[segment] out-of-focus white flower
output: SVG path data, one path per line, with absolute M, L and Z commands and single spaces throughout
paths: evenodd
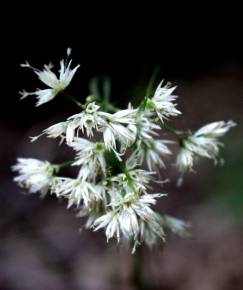
M 233 121 L 224 122 L 223 120 L 218 122 L 214 122 L 206 125 L 197 130 L 195 133 L 184 138 L 182 142 L 182 147 L 177 157 L 176 165 L 180 172 L 184 172 L 189 169 L 192 170 L 193 166 L 193 162 L 195 158 L 200 157 L 205 157 L 213 160 L 217 163 L 217 156 L 219 152 L 219 147 L 224 145 L 218 141 L 218 138 L 221 137 L 229 131 L 233 127 L 236 125 Z
M 74 69 L 70 68 L 72 61 L 71 59 L 68 63 L 68 59 L 64 60 L 66 61 L 62 60 L 60 62 L 59 79 L 55 73 L 51 71 L 51 66 L 45 65 L 43 70 L 40 70 L 33 67 L 27 62 L 21 65 L 23 67 L 31 68 L 38 77 L 43 83 L 49 87 L 49 89 L 38 90 L 34 92 L 26 92 L 25 90 L 19 93 L 22 95 L 22 99 L 30 95 L 36 95 L 38 100 L 36 106 L 39 106 L 51 100 L 59 93 L 65 89 L 70 83 L 79 66 L 78 64 Z M 69 56 L 71 52 L 70 48 L 67 51 L 67 56 Z
M 60 177 L 56 177 L 53 183 L 52 190 L 52 192 L 55 193 L 58 198 L 60 197 L 64 197 L 68 199 L 68 208 L 74 205 L 78 207 L 80 206 L 82 201 L 84 206 L 88 208 L 91 202 L 96 200 L 96 201 L 100 199 L 99 192 L 96 192 L 95 187 L 93 184 L 82 179 L 75 179 Z
M 55 170 L 55 166 L 51 165 L 48 161 L 43 161 L 35 159 L 29 158 L 17 158 L 17 164 L 12 167 L 13 171 L 16 171 L 20 174 L 14 178 L 14 181 L 18 183 L 22 187 L 27 188 L 31 193 L 35 193 L 40 191 L 42 195 L 46 194 L 52 183 L 53 177 Z
M 186 170 L 193 171 L 193 159 L 194 153 L 186 148 L 181 148 L 181 149 L 177 157 L 176 162 L 176 166 L 181 173 L 185 172 Z
M 144 241 L 147 246 L 151 247 L 157 244 L 159 240 L 165 241 L 165 234 L 162 224 L 161 226 L 159 215 L 156 214 L 155 219 L 149 223 L 143 220 L 141 220 L 140 225 L 140 234 L 139 232 L 140 239 L 140 243 Z M 134 247 L 132 253 L 133 251 L 133 254 L 136 249 L 137 244 L 135 242 Z
M 161 221 L 162 225 L 163 225 L 168 228 L 173 232 L 178 235 L 183 237 L 184 236 L 189 236 L 188 229 L 190 226 L 190 224 L 180 219 L 168 215 L 164 215 L 162 216 L 161 217 Z
M 169 83 L 163 87 L 162 86 L 163 81 L 162 81 L 157 88 L 154 95 L 151 99 L 152 100 L 148 100 L 148 107 L 154 108 L 158 116 L 161 120 L 166 119 L 171 116 L 176 116 L 180 114 L 182 113 L 180 111 L 176 109 L 176 105 L 174 102 L 177 98 L 177 96 L 172 94 L 176 88 L 177 87 L 171 87 Z
M 223 121 L 213 122 L 206 125 L 197 130 L 194 135 L 198 137 L 202 137 L 200 136 L 211 138 L 216 138 L 224 136 L 232 127 L 236 126 L 236 123 L 231 120 L 227 122 Z
M 99 142 L 95 143 L 83 138 L 75 138 L 73 142 L 70 145 L 74 150 L 78 152 L 76 158 L 77 161 L 74 162 L 73 165 L 85 165 L 90 168 L 89 169 L 91 175 L 96 176 L 98 172 L 99 174 L 100 168 L 104 175 L 106 175 L 106 163 L 104 155 L 105 149 L 105 148 L 104 144 Z

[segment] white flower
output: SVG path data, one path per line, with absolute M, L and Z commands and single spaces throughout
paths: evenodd
M 75 132 L 78 126 L 79 126 L 78 121 L 79 120 L 75 119 L 72 121 L 67 122 L 66 137 L 66 142 L 69 146 L 72 143 L 75 135 Z
M 135 197 L 132 192 L 128 193 L 123 197 L 118 195 L 118 199 L 111 204 L 112 210 L 98 218 L 94 223 L 95 230 L 102 228 L 106 228 L 106 232 L 107 240 L 113 237 L 119 241 L 121 236 L 128 240 L 132 239 L 136 242 L 138 241 L 141 230 L 140 226 L 142 222 L 152 226 L 153 225 L 155 230 L 157 231 L 157 235 L 162 235 L 163 230 L 158 223 L 158 219 L 156 213 L 149 207 L 156 203 L 155 197 L 156 198 L 164 195 L 159 194 L 147 194 L 140 197 Z
M 45 134 L 46 134 L 48 138 L 56 138 L 62 136 L 66 132 L 68 124 L 67 122 L 60 122 L 58 123 L 53 125 L 43 131 L 44 133 Z
M 170 87 L 170 84 L 168 84 L 163 87 L 162 86 L 163 81 L 162 81 L 157 88 L 154 95 L 151 100 L 148 101 L 148 106 L 150 106 L 155 109 L 159 118 L 163 121 L 163 119 L 166 119 L 171 116 L 176 116 L 182 113 L 180 111 L 176 109 L 176 105 L 177 104 L 173 103 L 177 98 L 177 96 L 173 95 L 172 94 L 176 88 L 177 87 Z
M 98 125 L 100 124 L 101 120 L 100 116 L 98 115 L 98 111 L 100 107 L 95 104 L 95 102 L 91 103 L 90 103 L 86 106 L 85 110 L 78 114 L 72 116 L 68 118 L 68 122 L 67 133 L 67 144 L 71 144 L 75 135 L 75 131 L 76 129 L 80 129 L 83 133 L 86 131 L 88 137 L 93 136 L 93 129 L 98 129 Z
M 95 231 L 96 231 L 102 228 L 106 228 L 105 235 L 106 233 L 107 240 L 108 242 L 111 238 L 115 237 L 119 243 L 120 239 L 120 225 L 119 221 L 118 216 L 115 212 L 110 211 L 100 217 L 94 221 L 94 223 Z
M 70 68 L 72 61 L 71 59 L 68 63 L 68 58 L 66 61 L 62 60 L 60 62 L 59 79 L 53 71 L 52 73 L 50 66 L 45 65 L 43 70 L 40 70 L 33 67 L 27 62 L 21 65 L 23 67 L 27 67 L 32 69 L 36 73 L 38 77 L 43 83 L 49 87 L 48 89 L 38 90 L 34 92 L 28 92 L 24 91 L 19 93 L 22 95 L 22 99 L 30 95 L 36 95 L 38 100 L 36 106 L 39 106 L 53 99 L 57 94 L 65 89 L 70 83 L 79 66 L 78 64 L 74 69 Z M 67 52 L 67 56 L 69 56 L 72 50 L 68 49 Z
M 65 134 L 68 126 L 68 122 L 60 122 L 58 123 L 53 125 L 44 130 L 43 131 L 42 133 L 36 136 L 32 137 L 30 137 L 32 142 L 36 141 L 38 138 L 44 135 L 45 135 L 49 138 L 54 138 L 61 137 L 61 143 L 65 138 Z
M 115 134 L 114 134 L 112 129 L 111 128 L 107 126 L 104 130 L 103 133 L 104 143 L 105 145 L 108 150 L 115 149 L 116 147 L 116 143 Z
M 83 202 L 83 205 L 88 208 L 90 203 L 96 200 L 96 201 L 100 199 L 99 192 L 96 192 L 95 187 L 95 185 L 82 179 L 75 179 L 60 177 L 56 177 L 53 183 L 52 190 L 52 192 L 55 193 L 58 198 L 60 197 L 64 197 L 68 199 L 68 208 L 72 206 L 73 205 L 80 206 L 81 202 Z
M 58 123 L 51 126 L 43 131 L 43 133 L 35 137 L 31 137 L 32 141 L 36 140 L 41 136 L 45 134 L 48 138 L 54 138 L 61 137 L 61 142 L 65 138 L 68 145 L 72 144 L 74 137 L 78 135 L 78 131 L 81 130 L 83 134 L 86 131 L 88 137 L 93 136 L 93 129 L 98 129 L 98 125 L 100 122 L 100 118 L 97 113 L 98 107 L 94 102 L 88 104 L 85 109 L 85 110 L 68 118 L 67 121 Z
M 52 183 L 53 177 L 53 175 L 55 171 L 55 167 L 50 164 L 49 162 L 45 161 L 41 161 L 36 159 L 28 158 L 18 158 L 17 161 L 18 163 L 12 167 L 13 171 L 17 171 L 19 174 L 18 176 L 14 178 L 14 182 L 15 180 L 20 186 L 28 188 L 31 193 L 35 193 L 39 191 L 44 195 L 46 194 L 48 190 Z
M 165 140 L 148 140 L 144 142 L 145 148 L 145 156 L 146 160 L 149 170 L 156 170 L 158 166 L 159 167 L 165 167 L 164 161 L 163 161 L 162 157 L 164 157 L 168 155 L 171 155 L 171 151 L 169 149 L 166 144 L 170 144 L 174 142 L 166 140 Z
M 137 163 L 141 165 L 146 158 L 148 167 L 150 171 L 155 171 L 159 167 L 165 167 L 162 157 L 167 155 L 171 155 L 171 152 L 166 144 L 173 144 L 173 141 L 165 140 L 155 140 L 154 138 L 159 135 L 156 131 L 161 129 L 161 127 L 154 123 L 152 119 L 152 114 L 149 110 L 145 110 L 138 113 L 136 119 L 136 124 L 128 126 L 133 131 L 136 136 L 136 146 L 137 148 L 132 154 L 133 159 L 137 161 Z
M 184 236 L 188 236 L 188 229 L 190 226 L 190 224 L 184 221 L 177 218 L 171 217 L 173 216 L 164 215 L 161 217 L 161 221 L 162 225 L 163 225 L 168 228 L 173 232 L 183 237 Z
M 136 213 L 142 220 L 147 222 L 148 223 L 157 219 L 157 217 L 156 213 L 152 210 L 150 206 L 156 204 L 156 198 L 167 196 L 167 194 L 164 194 L 156 193 L 154 194 L 144 194 L 133 202 L 132 201 L 132 196 L 130 201 L 129 199 L 129 194 L 128 196 L 128 200 L 130 204 L 131 202 L 131 206 L 135 211 Z
M 129 124 L 128 127 L 135 137 L 135 145 L 139 147 L 146 140 L 153 140 L 156 136 L 160 135 L 155 131 L 160 130 L 161 130 L 161 127 L 153 122 L 152 117 L 153 117 L 153 113 L 148 110 L 143 110 L 145 111 L 138 111 L 137 115 L 136 116 L 135 123 Z
M 150 182 L 153 178 L 154 172 L 150 172 L 140 169 L 130 169 L 132 170 L 127 170 L 127 173 L 121 173 L 111 178 L 110 181 L 115 184 L 115 187 L 121 187 L 125 189 L 126 189 L 132 186 L 132 189 L 137 192 L 145 192 Z
M 37 89 L 36 91 L 32 92 L 28 92 L 24 90 L 20 92 L 21 98 L 22 99 L 26 98 L 28 96 L 32 95 L 36 95 L 38 100 L 36 104 L 36 106 L 39 106 L 50 101 L 51 100 L 58 94 L 58 91 L 54 91 L 53 89 L 42 89 L 44 90 Z
M 138 147 L 137 150 L 133 152 L 133 155 L 137 155 L 138 157 L 138 162 L 142 163 L 145 160 L 150 171 L 156 171 L 158 167 L 166 167 L 162 158 L 166 156 L 171 155 L 171 151 L 170 150 L 166 144 L 171 144 L 175 143 L 173 141 L 165 140 L 155 140 L 151 138 L 152 139 L 141 139 L 141 141 L 137 143 Z
M 94 176 L 98 175 L 100 168 L 103 173 L 105 176 L 106 174 L 106 163 L 104 155 L 105 149 L 105 147 L 103 143 L 101 143 L 97 142 L 97 143 L 86 140 L 88 139 L 80 138 L 75 138 L 73 142 L 70 145 L 74 150 L 78 152 L 75 163 L 72 164 L 75 165 L 85 165 L 89 168 L 90 174 L 90 175 Z
M 186 170 L 193 171 L 193 159 L 194 153 L 186 148 L 182 148 L 179 153 L 176 160 L 176 166 L 181 173 L 185 172 Z
M 119 140 L 124 149 L 135 141 L 136 135 L 130 130 L 128 125 L 135 124 L 135 119 L 137 110 L 131 109 L 122 110 L 117 112 L 113 114 L 103 112 L 99 112 L 99 116 L 101 117 L 101 124 L 100 129 L 103 133 L 104 143 L 108 150 L 116 149 L 116 140 Z
M 223 120 L 218 122 L 214 122 L 206 125 L 197 130 L 195 133 L 184 138 L 182 142 L 182 147 L 177 157 L 176 165 L 181 172 L 185 172 L 187 169 L 192 170 L 193 166 L 193 162 L 194 158 L 201 157 L 205 157 L 213 160 L 217 163 L 217 157 L 219 153 L 219 147 L 223 145 L 222 143 L 218 141 L 218 138 L 226 134 L 230 129 L 236 125 L 233 121 L 224 122 Z
M 133 124 L 135 121 L 136 114 L 138 110 L 136 109 L 129 108 L 127 109 L 118 111 L 118 112 L 112 114 L 104 112 L 99 112 L 100 116 L 101 116 L 107 120 L 107 122 L 123 124 L 128 124 L 126 125 Z

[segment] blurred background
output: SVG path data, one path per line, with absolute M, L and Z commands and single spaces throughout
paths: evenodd
M 33 32 L 29 27 L 36 24 L 31 20 L 23 26 L 20 15 L 17 25 L 6 32 L 2 55 L 2 67 L 3 77 L 1 81 L 0 150 L 0 290 L 113 290 L 136 290 L 134 271 L 134 259 L 129 250 L 111 243 L 107 246 L 103 232 L 79 231 L 83 221 L 74 217 L 72 210 L 67 211 L 65 204 L 59 203 L 53 198 L 40 199 L 38 195 L 28 195 L 13 183 L 13 174 L 10 167 L 16 162 L 16 157 L 32 157 L 57 162 L 72 158 L 74 153 L 64 146 L 58 147 L 58 141 L 42 138 L 36 143 L 29 143 L 29 136 L 36 136 L 45 128 L 77 112 L 76 107 L 61 96 L 46 105 L 36 108 L 34 96 L 20 102 L 18 92 L 24 88 L 30 91 L 41 85 L 32 72 L 20 68 L 19 64 L 27 60 L 34 66 L 39 67 L 51 61 L 58 66 L 59 60 L 64 57 L 68 46 L 73 48 L 72 59 L 82 65 L 67 91 L 82 101 L 89 93 L 89 81 L 94 77 L 110 76 L 112 84 L 112 100 L 115 105 L 124 108 L 131 99 L 136 104 L 144 95 L 148 81 L 155 66 L 160 66 L 156 85 L 162 78 L 178 86 L 176 93 L 179 97 L 177 107 L 184 113 L 170 124 L 180 129 L 195 129 L 209 122 L 232 119 L 239 124 L 224 139 L 225 146 L 221 152 L 226 165 L 216 167 L 208 160 L 202 161 L 195 167 L 197 174 L 186 174 L 182 188 L 175 187 L 178 175 L 172 165 L 161 172 L 163 177 L 170 177 L 171 181 L 164 189 L 168 194 L 168 198 L 161 200 L 158 205 L 158 210 L 191 222 L 191 239 L 183 239 L 169 233 L 167 243 L 151 250 L 144 247 L 139 251 L 142 257 L 140 265 L 144 286 L 140 289 L 163 290 L 243 290 L 243 86 L 243 53 L 231 38 L 218 40 L 219 34 L 213 34 L 216 43 L 204 38 L 204 33 L 198 32 L 198 39 L 192 33 L 189 37 L 185 31 L 179 31 L 168 39 L 168 35 L 151 35 L 149 40 L 138 27 L 129 32 L 133 35 L 131 43 L 121 38 L 122 28 L 107 36 L 105 31 L 94 29 L 91 34 L 85 35 L 82 30 L 71 33 L 72 26 L 65 30 L 56 27 Z M 230 51 L 224 44 L 230 41 L 231 47 Z

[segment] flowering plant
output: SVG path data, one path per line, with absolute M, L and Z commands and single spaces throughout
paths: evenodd
M 222 144 L 219 139 L 236 124 L 232 121 L 225 121 L 214 122 L 204 126 L 195 132 L 185 131 L 178 131 L 167 124 L 168 119 L 181 114 L 175 102 L 177 97 L 174 93 L 176 87 L 161 82 L 153 94 L 148 91 L 138 107 L 134 108 L 130 103 L 126 109 L 118 109 L 111 104 L 108 98 L 103 99 L 97 95 L 88 96 L 83 104 L 65 93 L 65 89 L 69 85 L 80 65 L 71 69 L 72 60 L 68 60 L 72 49 L 67 49 L 67 60 L 61 60 L 60 64 L 59 77 L 52 71 L 52 65 L 45 65 L 43 70 L 36 69 L 27 62 L 21 66 L 32 69 L 37 76 L 49 88 L 28 92 L 21 92 L 22 98 L 35 94 L 38 100 L 36 106 L 42 105 L 56 98 L 59 94 L 63 94 L 75 103 L 79 108 L 79 112 L 62 122 L 53 125 L 46 129 L 38 136 L 32 137 L 32 141 L 36 141 L 39 137 L 44 135 L 48 138 L 60 138 L 61 143 L 64 142 L 76 152 L 76 159 L 59 164 L 55 164 L 31 158 L 18 158 L 17 163 L 12 169 L 19 173 L 14 179 L 20 186 L 28 189 L 30 193 L 53 194 L 58 198 L 67 199 L 67 208 L 76 207 L 78 217 L 87 217 L 86 227 L 95 230 L 104 229 L 107 239 L 115 238 L 118 242 L 122 240 L 132 242 L 133 250 L 143 242 L 151 247 L 160 240 L 165 241 L 165 227 L 180 235 L 186 235 L 188 224 L 176 218 L 157 212 L 151 207 L 156 204 L 157 199 L 166 197 L 166 193 L 153 193 L 151 183 L 164 183 L 157 175 L 160 168 L 165 168 L 164 159 L 173 153 L 169 147 L 174 141 L 160 139 L 160 132 L 168 131 L 174 134 L 180 148 L 176 160 L 176 166 L 180 173 L 181 178 L 188 171 L 192 171 L 195 160 L 204 157 L 218 161 L 219 149 Z M 78 173 L 76 177 L 71 178 L 60 175 L 61 171 L 64 166 L 78 166 Z

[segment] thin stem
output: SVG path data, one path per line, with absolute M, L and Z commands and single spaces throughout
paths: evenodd
M 141 112 L 145 110 L 146 106 L 152 91 L 153 85 L 158 74 L 160 68 L 161 67 L 157 65 L 154 69 L 150 78 L 148 85 L 146 89 L 145 96 L 140 103 L 138 109 L 139 107 L 139 112 Z
M 160 127 L 175 135 L 177 139 L 179 146 L 182 147 L 184 146 L 184 140 L 186 140 L 190 135 L 190 133 L 181 131 L 178 131 L 172 127 L 164 123 L 160 124 Z
M 61 168 L 68 167 L 74 163 L 76 161 L 74 160 L 70 160 L 59 164 L 54 165 L 58 168 L 59 171 Z
M 83 105 L 71 96 L 68 94 L 64 92 L 62 92 L 62 94 L 74 103 L 78 106 L 83 109 Z
M 171 133 L 176 134 L 174 135 L 178 135 L 177 131 L 175 131 L 177 130 L 172 127 L 164 123 L 160 124 L 160 126 L 161 128 L 166 130 L 170 132 Z
M 177 139 L 179 144 L 181 144 L 183 138 L 183 134 L 182 133 L 178 131 L 174 128 L 164 123 L 161 123 L 160 126 L 163 130 L 164 129 L 169 132 L 175 135 Z
M 150 96 L 152 89 L 154 83 L 160 69 L 160 66 L 158 65 L 156 65 L 153 71 L 151 76 L 147 87 L 145 96 L 148 97 Z

